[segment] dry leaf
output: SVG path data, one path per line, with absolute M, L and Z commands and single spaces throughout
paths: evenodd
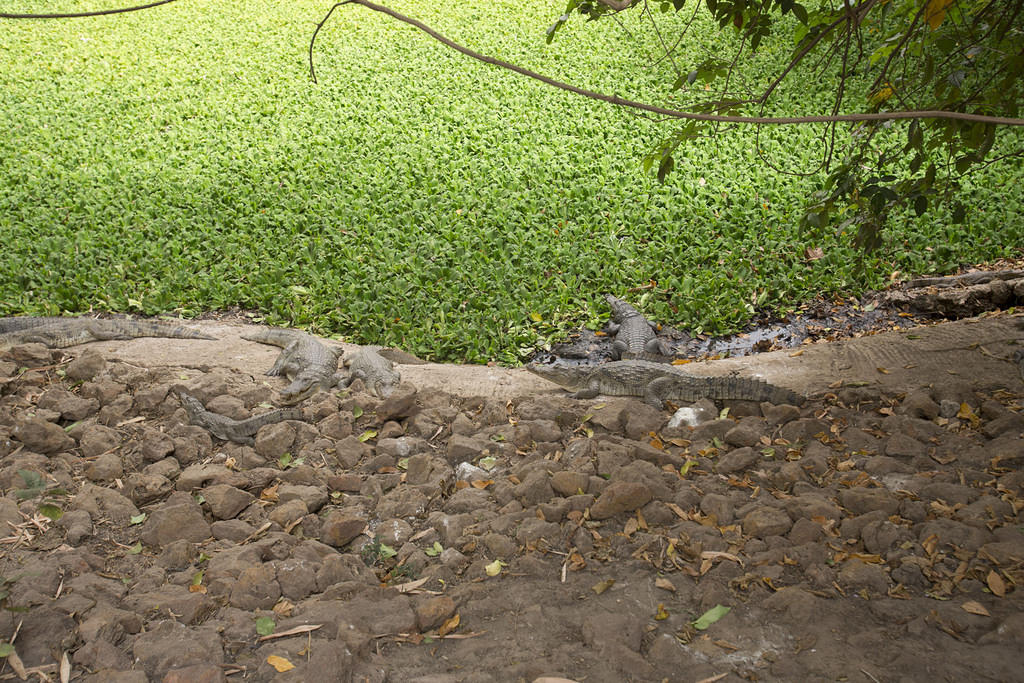
M 71 664 L 66 651 L 62 653 L 60 667 L 60 671 L 59 671 L 61 683 L 68 683 L 71 675 Z
M 627 520 L 624 526 L 623 533 L 626 537 L 629 537 L 637 531 L 639 527 L 639 524 L 636 518 L 631 518 Z
M 890 374 L 890 373 L 886 368 L 882 367 L 877 367 L 876 369 L 879 373 L 884 374 Z
M 658 577 L 655 581 L 655 586 L 658 588 L 669 591 L 674 593 L 677 589 L 671 581 L 666 578 L 662 577 Z
M 664 607 L 664 603 L 659 603 L 657 609 L 654 619 L 659 621 L 667 619 L 669 617 L 669 613 Z
M 806 260 L 811 261 L 818 260 L 824 257 L 824 253 L 821 247 L 809 247 L 805 250 L 805 254 Z
M 258 638 L 257 641 L 260 642 L 287 637 L 304 633 L 308 633 L 322 628 L 322 624 L 309 624 L 305 625 L 300 625 L 284 631 L 272 633 Z
M 263 490 L 260 495 L 260 499 L 271 502 L 278 502 L 278 484 L 273 485 L 268 487 Z
M 204 594 L 207 592 L 207 588 L 201 584 L 192 584 L 188 586 L 188 591 L 192 593 L 199 593 Z
M 275 655 L 271 655 L 267 657 L 267 663 L 271 665 L 277 672 L 282 673 L 295 668 L 293 664 L 285 658 Z
M 456 629 L 460 623 L 460 615 L 457 613 L 444 622 L 438 630 L 438 635 L 443 637 Z
M 998 597 L 1004 597 L 1006 592 L 1006 586 L 1004 581 L 995 570 L 990 570 L 990 571 L 986 578 L 986 582 L 991 592 Z
M 975 601 L 968 601 L 961 605 L 961 608 L 965 611 L 969 613 L 981 616 L 991 616 L 990 612 L 982 605 Z
M 615 579 L 607 579 L 596 584 L 591 588 L 596 594 L 600 595 L 611 587 L 615 584 Z
M 803 355 L 805 349 L 801 349 L 789 354 L 790 357 L 797 357 Z
M 489 480 L 478 480 L 471 482 L 472 487 L 479 489 L 485 489 L 490 486 L 494 484 L 493 480 L 487 479 Z

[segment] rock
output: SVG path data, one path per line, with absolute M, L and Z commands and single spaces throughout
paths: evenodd
M 241 520 L 231 519 L 233 520 L 215 521 L 211 526 L 211 532 L 214 538 L 220 540 L 226 540 L 234 542 L 239 542 L 251 536 L 256 530 L 253 526 Z
M 727 474 L 748 470 L 761 460 L 761 455 L 757 451 L 750 447 L 742 447 L 731 451 L 720 457 L 715 466 L 716 473 Z
M 51 664 L 55 661 L 52 652 L 70 651 L 76 647 L 76 622 L 72 617 L 49 606 L 41 605 L 18 615 L 20 626 L 16 650 L 26 667 L 32 667 Z
M 638 482 L 629 482 L 623 481 L 610 483 L 600 495 L 591 508 L 590 513 L 591 518 L 596 520 L 607 519 L 623 512 L 632 511 L 644 506 L 652 499 L 651 490 L 645 485 Z
M 413 528 L 407 521 L 400 519 L 391 519 L 382 521 L 378 524 L 374 531 L 378 540 L 387 545 L 394 547 L 398 547 L 407 542 L 413 534 Z
M 366 525 L 365 519 L 346 512 L 336 511 L 329 514 L 322 524 L 320 540 L 326 544 L 338 548 L 343 547 L 361 534 Z
M 988 530 L 975 527 L 950 519 L 941 518 L 922 523 L 914 527 L 919 542 L 925 546 L 930 537 L 935 535 L 938 549 L 945 552 L 951 552 L 950 545 L 969 552 L 976 551 L 985 544 L 992 542 L 993 536 Z
M 139 665 L 151 679 L 159 677 L 169 670 L 187 667 L 197 662 L 202 662 L 217 665 L 223 662 L 223 651 L 220 644 L 220 638 L 215 634 L 208 634 L 191 629 L 174 620 L 164 620 L 136 638 L 133 645 L 133 653 Z
M 209 663 L 202 663 L 169 670 L 162 679 L 162 683 L 226 683 L 228 679 L 223 669 L 219 666 Z
M 173 489 L 173 484 L 168 478 L 159 474 L 139 473 L 134 473 L 129 475 L 126 482 L 125 491 L 136 505 L 145 505 L 166 497 Z
M 185 540 L 180 540 L 170 543 L 165 547 L 157 558 L 156 562 L 159 566 L 176 570 L 181 570 L 189 566 L 197 556 L 196 548 L 194 544 Z
M 72 660 L 76 665 L 93 670 L 125 670 L 130 669 L 132 662 L 131 658 L 124 651 L 105 639 L 98 639 L 87 642 L 74 653 Z
M 415 605 L 414 610 L 417 628 L 421 632 L 427 632 L 440 626 L 456 612 L 456 604 L 449 596 L 439 596 L 418 601 Z
M 356 493 L 360 490 L 363 483 L 362 479 L 358 474 L 350 473 L 343 473 L 345 474 L 329 475 L 327 479 L 328 488 L 333 491 Z M 411 473 L 412 468 L 411 463 L 413 459 L 411 457 L 409 469 Z M 407 483 L 418 483 L 409 481 L 409 474 L 407 474 Z
M 538 469 L 530 472 L 513 490 L 515 496 L 525 507 L 549 501 L 554 495 L 549 476 L 546 471 Z
M 77 546 L 85 539 L 93 534 L 93 526 L 91 517 L 87 511 L 83 510 L 71 510 L 63 515 L 59 521 L 58 524 L 66 530 L 65 541 L 72 546 Z
M 760 538 L 771 536 L 784 536 L 791 528 L 793 523 L 788 514 L 782 510 L 765 506 L 758 505 L 743 516 L 742 525 L 744 534 Z
M 419 411 L 416 404 L 417 390 L 413 385 L 402 383 L 386 397 L 381 400 L 376 409 L 376 417 L 382 422 L 390 420 L 400 420 L 410 417 Z
M 166 502 L 153 512 L 145 522 L 140 535 L 141 540 L 151 546 L 163 547 L 174 541 L 182 539 L 196 543 L 202 542 L 211 536 L 210 527 L 203 516 L 200 508 L 191 495 L 183 492 L 174 492 Z
M 172 455 L 175 451 L 175 445 L 173 440 L 169 435 L 154 429 L 147 429 L 144 433 L 140 447 L 140 451 L 145 462 L 156 462 L 164 459 Z
M 767 435 L 767 429 L 764 421 L 758 417 L 745 417 L 725 434 L 724 442 L 733 446 L 744 447 L 754 447 L 761 443 L 761 437 Z
M 92 424 L 85 428 L 79 440 L 79 447 L 83 457 L 92 458 L 113 450 L 121 444 L 121 436 L 116 430 L 99 424 Z
M 551 475 L 550 485 L 554 492 L 562 496 L 570 496 L 587 492 L 589 481 L 589 476 L 581 472 L 564 470 L 555 472 Z
M 714 517 L 718 526 L 725 526 L 731 524 L 734 519 L 734 512 L 735 504 L 732 499 L 725 495 L 712 493 L 704 496 L 700 501 L 700 510 L 706 514 Z
M 282 594 L 280 586 L 277 579 L 275 567 L 269 563 L 265 563 L 252 567 L 248 567 L 241 572 L 231 589 L 229 601 L 231 605 L 245 610 L 270 609 L 275 605 Z
M 134 504 L 120 493 L 113 489 L 98 487 L 89 483 L 84 483 L 75 497 L 72 504 L 72 509 L 84 510 L 89 513 L 92 519 L 108 519 L 113 523 L 120 526 L 127 526 L 131 518 L 138 515 L 139 511 Z
M 75 446 L 75 442 L 62 428 L 55 424 L 32 416 L 21 421 L 16 426 L 12 436 L 23 443 L 27 449 L 37 453 L 48 454 L 68 450 Z
M 884 451 L 885 455 L 902 458 L 912 458 L 925 455 L 926 451 L 924 444 L 909 436 L 901 433 L 891 435 L 886 443 Z
M 290 601 L 297 602 L 302 600 L 317 591 L 317 570 L 321 567 L 320 563 L 315 563 L 304 559 L 290 558 L 275 563 L 277 581 L 280 587 L 281 594 Z
M 761 403 L 761 410 L 768 426 L 773 427 L 777 427 L 797 419 L 800 417 L 800 409 L 794 406 L 784 404 L 776 405 L 766 402 Z
M 341 440 L 351 436 L 353 432 L 353 420 L 350 414 L 346 414 L 338 412 L 327 416 L 317 424 L 317 428 L 322 435 L 331 439 L 337 440 Z
M 82 420 L 96 413 L 99 408 L 99 401 L 94 398 L 84 398 L 76 395 L 64 389 L 51 385 L 40 397 L 37 403 L 37 408 L 52 410 L 60 415 L 63 420 L 77 421 Z
M 90 463 L 86 470 L 86 476 L 90 481 L 105 482 L 110 482 L 116 479 L 120 479 L 125 475 L 120 456 L 114 453 L 105 453 L 96 457 L 94 461 Z
M 214 519 L 221 520 L 232 519 L 252 502 L 255 498 L 252 493 L 224 484 L 217 484 L 203 489 L 202 495 Z
M 895 496 L 885 489 L 870 489 L 860 487 L 843 490 L 839 496 L 841 504 L 854 515 L 859 515 L 878 510 L 883 511 L 886 516 L 895 514 L 899 507 L 899 501 Z
M 911 417 L 928 420 L 934 420 L 939 414 L 940 406 L 932 398 L 930 394 L 927 390 L 917 390 L 906 395 L 901 406 L 901 411 L 905 414 Z
M 268 512 L 268 519 L 286 529 L 290 528 L 294 523 L 307 515 L 310 511 L 303 500 L 296 498 L 280 503 Z
M 888 575 L 880 565 L 870 564 L 856 558 L 851 558 L 844 562 L 838 573 L 838 580 L 841 586 L 849 591 L 854 592 L 866 589 L 876 597 L 886 595 L 889 587 Z
M 149 592 L 131 594 L 125 602 L 136 612 L 146 614 L 161 613 L 167 616 L 171 616 L 180 623 L 191 625 L 202 623 L 218 610 L 220 605 L 208 595 L 198 592 L 192 592 L 185 586 L 165 585 Z
M 66 377 L 71 380 L 81 382 L 91 380 L 105 370 L 107 365 L 105 359 L 96 351 L 92 349 L 87 349 L 81 353 L 78 357 L 69 363 L 66 369 Z
M 328 501 L 328 493 L 325 487 L 319 486 L 312 486 L 293 484 L 281 484 L 278 489 L 279 502 L 283 503 L 295 499 L 301 500 L 306 506 L 309 512 L 314 513 L 318 512 Z
M 257 433 L 253 447 L 257 454 L 265 458 L 276 461 L 285 453 L 289 451 L 295 441 L 296 433 L 295 428 L 285 422 L 280 422 L 262 426 Z
M 485 439 L 474 436 L 466 436 L 459 434 L 453 434 L 449 440 L 447 448 L 447 460 L 450 465 L 454 466 L 462 462 L 470 462 L 481 456 L 489 447 L 489 442 Z
M 657 433 L 665 422 L 663 411 L 659 409 L 644 403 L 633 402 L 625 414 L 624 432 L 629 439 L 639 440 L 653 433 Z

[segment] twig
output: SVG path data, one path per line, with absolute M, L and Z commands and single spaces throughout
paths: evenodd
M 313 49 L 317 35 L 335 9 L 343 5 L 354 3 L 387 15 L 418 28 L 440 42 L 463 54 L 479 61 L 506 69 L 566 91 L 619 106 L 637 109 L 679 119 L 731 123 L 748 123 L 781 125 L 814 123 L 874 121 L 921 119 L 947 119 L 1015 126 L 1024 126 L 1024 119 L 939 110 L 922 110 L 833 115 L 815 115 L 791 117 L 760 117 L 702 114 L 665 108 L 592 91 L 565 83 L 496 58 L 478 53 L 447 38 L 425 24 L 387 7 L 365 0 L 343 0 L 330 8 L 313 33 L 309 49 L 310 74 L 313 81 L 317 83 L 313 61 Z M 873 4 L 873 0 L 868 0 L 864 5 Z M 837 21 L 845 21 L 845 17 Z
M 4 13 L 0 12 L 0 18 L 11 19 L 52 19 L 77 18 L 99 16 L 117 14 L 131 12 L 150 8 L 176 1 L 174 0 L 158 0 L 155 2 L 131 7 L 75 13 L 60 13 L 38 14 L 32 13 L 26 14 Z

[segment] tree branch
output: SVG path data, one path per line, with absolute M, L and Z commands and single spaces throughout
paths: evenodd
M 678 119 L 730 123 L 774 124 L 778 125 L 833 122 L 879 121 L 918 119 L 949 119 L 1014 126 L 1024 126 L 1024 119 L 974 114 L 963 112 L 936 110 L 924 110 L 834 115 L 816 115 L 793 117 L 757 117 L 702 114 L 675 110 L 642 103 L 573 86 L 496 58 L 480 54 L 449 39 L 423 23 L 387 7 L 365 0 L 344 0 L 332 6 L 316 28 L 311 39 L 309 51 L 310 74 L 313 81 L 317 83 L 313 62 L 313 48 L 318 33 L 336 8 L 347 4 L 354 3 L 387 15 L 418 28 L 445 45 L 476 60 L 506 69 L 566 91 L 592 99 L 624 107 L 632 108 Z M 874 0 L 867 0 L 865 4 L 873 4 Z
M 7 19 L 52 19 L 75 18 L 89 17 L 124 13 L 146 9 L 176 1 L 174 0 L 158 0 L 147 4 L 123 8 L 74 13 L 29 14 L 17 14 L 0 12 L 0 18 Z

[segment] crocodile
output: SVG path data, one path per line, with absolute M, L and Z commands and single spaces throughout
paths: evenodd
M 63 317 L 12 316 L 0 318 L 0 334 L 36 327 L 57 322 L 62 322 L 70 320 L 75 318 Z
M 806 399 L 793 391 L 772 385 L 760 379 L 730 376 L 706 377 L 687 374 L 672 365 L 636 359 L 604 363 L 596 366 L 567 366 L 532 363 L 526 366 L 529 371 L 574 392 L 573 397 L 582 399 L 593 398 L 600 394 L 611 396 L 641 396 L 646 403 L 661 408 L 669 400 L 691 402 L 706 398 L 715 400 L 724 399 L 763 401 L 779 404 L 801 405 Z
M 181 403 L 187 414 L 190 424 L 202 427 L 219 439 L 247 445 L 253 445 L 255 435 L 262 426 L 288 420 L 297 420 L 302 418 L 302 411 L 296 408 L 272 410 L 243 420 L 237 420 L 206 410 L 199 400 L 183 391 L 178 392 Z
M 3 320 L 20 320 L 14 325 L 22 325 L 21 329 L 16 329 L 0 333 L 0 350 L 19 344 L 38 342 L 50 348 L 64 348 L 93 341 L 120 340 L 143 337 L 155 337 L 216 340 L 217 339 L 198 330 L 169 321 L 126 319 L 69 318 L 46 318 L 42 324 L 30 326 L 19 318 Z
M 380 397 L 388 397 L 401 381 L 401 374 L 394 369 L 391 361 L 383 357 L 375 348 L 363 348 L 350 358 L 346 358 L 344 363 L 348 370 L 348 376 L 340 382 L 339 386 L 347 387 L 354 379 L 361 379 L 372 393 Z
M 672 353 L 667 344 L 657 338 L 653 324 L 630 304 L 607 293 L 605 297 L 611 308 L 613 321 L 608 325 L 609 332 L 615 334 L 615 339 L 612 345 L 612 356 L 616 359 L 644 359 L 653 360 L 663 357 L 670 357 Z
M 319 389 L 329 389 L 337 384 L 341 378 L 337 372 L 339 360 L 343 352 L 339 349 L 327 347 L 312 335 L 296 330 L 276 328 L 268 328 L 241 335 L 246 340 L 278 346 L 283 349 L 275 363 L 265 374 L 269 376 L 286 376 L 291 382 L 281 393 L 282 402 L 286 404 L 295 404 L 311 396 Z

